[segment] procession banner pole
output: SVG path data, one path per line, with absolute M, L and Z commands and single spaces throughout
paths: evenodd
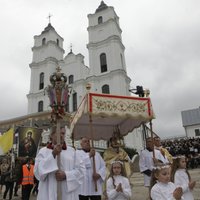
M 68 99 L 68 93 L 67 78 L 64 74 L 60 72 L 62 68 L 58 67 L 56 68 L 56 72 L 51 75 L 50 78 L 51 86 L 50 84 L 47 88 L 48 95 L 50 100 L 50 105 L 52 109 L 51 116 L 51 120 L 52 124 L 56 126 L 56 134 L 57 144 L 60 145 L 61 143 L 60 133 L 61 125 L 61 121 L 63 118 L 65 114 L 65 107 L 67 103 Z M 61 200 L 62 198 L 61 181 L 57 181 L 57 200 Z M 59 171 L 61 168 L 61 158 L 59 153 L 56 158 L 57 158 L 57 164 Z

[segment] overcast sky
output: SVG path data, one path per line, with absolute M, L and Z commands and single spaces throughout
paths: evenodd
M 182 126 L 181 111 L 200 107 L 200 7 L 200 0 L 105 0 L 104 2 L 109 6 L 113 6 L 120 19 L 120 24 L 122 31 L 122 40 L 125 47 L 125 56 L 128 76 L 132 79 L 131 85 L 132 89 L 141 84 L 144 88 L 150 89 L 152 102 L 156 118 L 153 122 L 153 128 L 156 133 L 162 137 L 168 137 L 174 135 L 184 135 L 184 129 Z M 30 82 L 30 70 L 29 65 L 32 61 L 32 53 L 31 49 L 34 41 L 33 37 L 40 34 L 48 24 L 48 14 L 52 13 L 51 23 L 55 29 L 64 39 L 64 49 L 68 54 L 70 43 L 72 43 L 74 54 L 82 53 L 85 57 L 85 64 L 89 66 L 88 59 L 88 52 L 86 46 L 88 42 L 88 34 L 87 30 L 88 24 L 87 14 L 93 14 L 100 4 L 101 0 L 10 0 L 1 0 L 0 5 L 0 22 L 1 26 L 0 39 L 0 59 L 1 63 L 0 70 L 0 120 L 8 119 L 27 114 L 27 100 L 26 96 L 29 92 Z

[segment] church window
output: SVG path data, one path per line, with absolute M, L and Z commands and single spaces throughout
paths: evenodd
M 44 73 L 42 73 L 44 72 L 40 73 L 40 77 L 38 78 L 40 78 L 39 83 L 39 90 L 43 89 L 44 87 Z
M 98 24 L 99 24 L 103 23 L 103 19 L 102 16 L 99 16 L 98 19 Z
M 69 84 L 72 84 L 74 81 L 74 77 L 75 76 L 71 75 L 69 77 Z
M 43 38 L 42 41 L 42 45 L 45 45 L 46 41 L 46 38 Z
M 124 64 L 123 66 L 123 57 L 121 53 L 120 55 L 121 59 L 121 64 L 123 69 Z
M 57 46 L 59 46 L 59 39 L 56 40 Z
M 77 93 L 75 93 L 77 92 L 73 93 L 72 97 L 73 101 L 73 112 L 77 110 Z
M 38 104 L 38 112 L 42 112 L 43 110 L 43 101 L 39 101 Z
M 100 56 L 100 61 L 101 69 L 101 73 L 106 72 L 107 71 L 107 67 L 106 54 L 104 53 L 103 52 Z
M 110 94 L 110 92 L 109 85 L 106 84 L 102 86 L 102 93 L 106 94 Z
M 69 112 L 69 94 L 68 97 L 66 98 L 68 98 L 67 102 L 65 106 L 65 111 L 68 112 Z

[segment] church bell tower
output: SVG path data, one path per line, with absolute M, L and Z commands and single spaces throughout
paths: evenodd
M 88 15 L 89 24 L 88 29 L 89 38 L 89 42 L 87 46 L 89 53 L 89 57 L 90 75 L 88 80 L 92 85 L 94 92 L 103 93 L 107 93 L 121 95 L 129 95 L 129 86 L 131 79 L 127 75 L 126 69 L 125 58 L 124 54 L 125 48 L 123 44 L 121 35 L 122 31 L 119 24 L 119 18 L 115 12 L 113 7 L 110 7 L 105 4 L 103 0 L 94 13 Z
M 30 90 L 28 96 L 27 94 L 28 102 L 28 114 L 32 113 L 41 112 L 45 110 L 50 110 L 48 96 L 44 94 L 45 87 L 49 84 L 49 78 L 52 73 L 56 71 L 56 68 L 63 60 L 64 51 L 63 46 L 63 39 L 55 30 L 51 23 L 49 22 L 48 26 L 42 31 L 40 35 L 38 35 L 34 36 L 34 45 L 32 48 L 33 55 L 32 59 L 32 63 L 29 65 L 31 70 L 31 75 Z

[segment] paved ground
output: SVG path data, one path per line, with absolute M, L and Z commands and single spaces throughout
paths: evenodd
M 134 173 L 131 179 L 131 183 L 133 184 L 133 195 L 132 200 L 146 200 L 148 197 L 148 190 L 143 185 L 143 175 L 137 172 L 135 173 Z M 193 193 L 195 200 L 200 200 L 200 168 L 196 169 L 194 169 L 189 171 L 192 179 L 197 181 L 196 187 L 195 188 L 193 192 Z M 13 200 L 20 200 L 21 198 L 19 194 L 19 197 L 14 197 Z M 32 195 L 30 199 L 31 200 L 36 200 L 36 196 Z M 0 194 L 0 199 L 4 199 L 2 197 L 2 194 Z M 20 190 L 19 193 L 20 195 Z M 49 199 L 44 199 L 47 200 Z M 8 197 L 7 198 L 8 200 Z

